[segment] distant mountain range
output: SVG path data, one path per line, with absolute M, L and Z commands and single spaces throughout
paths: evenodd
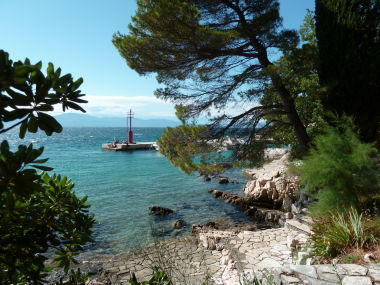
M 67 113 L 55 116 L 55 117 L 62 126 L 67 127 L 126 127 L 127 123 L 125 117 L 101 117 L 103 118 L 82 114 Z M 156 118 L 158 119 L 145 119 L 133 118 L 132 122 L 134 127 L 174 127 L 180 125 L 179 121 L 164 119 Z

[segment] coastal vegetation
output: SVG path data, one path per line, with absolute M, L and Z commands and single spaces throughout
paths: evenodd
M 316 0 L 315 15 L 309 10 L 299 32 L 283 28 L 277 0 L 137 0 L 137 10 L 129 27 L 129 34 L 114 33 L 113 43 L 130 67 L 142 75 L 154 73 L 162 87 L 155 91 L 156 97 L 174 103 L 181 126 L 166 129 L 158 143 L 161 151 L 172 164 L 188 174 L 197 171 L 202 174 L 215 174 L 224 171 L 230 165 L 260 162 L 268 145 L 280 146 L 291 145 L 293 158 L 300 161 L 294 169 L 300 177 L 301 192 L 315 198 L 308 211 L 313 216 L 311 245 L 320 262 L 328 262 L 337 256 L 349 260 L 353 251 L 379 251 L 380 238 L 378 204 L 380 189 L 379 149 L 380 145 L 380 114 L 377 102 L 380 94 L 380 2 L 375 0 Z M 11 146 L 3 139 L 0 149 L 0 284 L 41 284 L 51 268 L 45 265 L 50 258 L 70 276 L 65 284 L 83 284 L 87 278 L 70 267 L 76 263 L 75 257 L 92 239 L 92 227 L 95 221 L 85 197 L 80 198 L 73 192 L 74 183 L 66 177 L 48 174 L 47 158 L 41 158 L 44 148 L 27 145 Z M 59 105 L 64 111 L 71 109 L 85 112 L 80 104 L 87 103 L 79 89 L 83 79 L 74 80 L 70 74 L 61 75 L 61 70 L 49 63 L 45 74 L 42 70 L 42 63 L 31 64 L 29 60 L 13 62 L 7 52 L 0 50 L 0 135 L 17 128 L 21 140 L 29 133 L 44 132 L 48 136 L 62 131 L 62 126 L 48 113 Z M 290 183 L 277 172 L 268 179 L 252 180 L 257 190 L 266 185 L 273 191 L 273 183 L 285 191 L 278 206 L 290 213 L 296 199 L 286 193 Z M 140 283 L 132 274 L 130 285 L 173 284 L 174 277 L 165 268 L 154 268 L 153 277 Z M 227 158 L 217 145 L 228 136 L 246 138 L 245 142 L 232 151 Z M 258 213 L 251 195 L 244 207 L 251 212 Z M 266 192 L 262 199 L 266 202 L 274 197 Z M 255 278 L 253 284 L 261 284 L 262 280 Z M 277 241 L 275 234 L 271 241 Z
M 3 140 L 0 147 L 0 246 L 0 284 L 42 284 L 44 279 L 52 268 L 44 266 L 48 258 L 54 258 L 55 265 L 63 268 L 65 272 L 69 274 L 68 284 L 82 284 L 86 278 L 78 271 L 70 270 L 70 266 L 76 262 L 74 258 L 78 251 L 82 250 L 85 244 L 92 241 L 91 234 L 91 228 L 94 223 L 94 218 L 88 211 L 89 206 L 86 202 L 87 197 L 78 198 L 73 191 L 74 183 L 69 179 L 56 174 L 50 176 L 45 172 L 53 169 L 45 165 L 47 158 L 41 158 L 44 147 L 35 148 L 32 144 L 28 145 L 9 146 L 7 140 Z M 57 105 L 62 107 L 64 111 L 68 109 L 72 109 L 84 111 L 78 104 L 88 102 L 80 98 L 84 96 L 79 89 L 83 79 L 74 81 L 71 74 L 61 75 L 61 68 L 54 69 L 53 64 L 49 63 L 45 76 L 41 69 L 43 63 L 31 64 L 29 60 L 13 62 L 6 51 L 0 50 L 0 133 L 4 133 L 19 126 L 19 137 L 24 138 L 27 132 L 35 133 L 39 130 L 44 131 L 48 136 L 62 131 L 62 127 L 53 117 L 46 113 L 53 110 Z
M 318 41 L 318 51 L 319 55 L 318 74 L 324 89 L 322 96 L 324 111 L 331 111 L 340 116 L 344 114 L 352 117 L 359 130 L 361 139 L 365 142 L 377 142 L 377 146 L 380 147 L 379 133 L 380 129 L 380 112 L 378 106 L 380 87 L 380 72 L 378 67 L 380 63 L 380 32 L 379 28 L 380 18 L 380 2 L 375 0 L 356 1 L 352 0 L 316 0 L 316 33 Z
M 291 127 L 297 142 L 296 146 L 301 153 L 306 153 L 311 138 L 296 106 L 296 98 L 302 95 L 298 90 L 291 90 L 271 54 L 275 52 L 280 55 L 291 54 L 296 50 L 299 42 L 298 36 L 295 31 L 282 28 L 278 0 L 264 1 L 216 1 L 212 0 L 202 1 L 171 1 L 139 0 L 137 11 L 129 27 L 129 35 L 114 34 L 113 42 L 130 67 L 142 75 L 156 72 L 157 81 L 165 86 L 156 90 L 156 97 L 181 105 L 183 117 L 194 119 L 209 115 L 208 131 L 206 137 L 198 137 L 205 140 L 223 137 L 227 131 L 232 135 L 239 135 L 240 130 L 248 130 L 248 145 L 255 146 L 257 129 L 260 126 L 260 134 L 268 136 L 274 122 L 281 122 Z M 263 127 L 259 124 L 265 117 L 267 122 Z M 275 93 L 275 99 L 264 99 Z M 236 112 L 227 112 L 228 108 L 233 108 Z
M 360 141 L 359 136 L 352 120 L 348 118 L 344 118 L 339 122 L 335 122 L 336 127 L 329 127 L 325 130 L 325 134 L 317 137 L 314 141 L 315 146 L 310 150 L 310 154 L 303 159 L 302 165 L 298 167 L 298 171 L 301 177 L 301 182 L 304 186 L 303 190 L 307 193 L 315 197 L 319 200 L 315 205 L 311 206 L 311 212 L 315 215 L 320 216 L 332 211 L 343 211 L 348 208 L 352 207 L 359 211 L 365 210 L 370 199 L 379 193 L 380 175 L 376 159 L 377 149 L 372 145 Z
M 160 150 L 173 164 L 186 172 L 212 173 L 223 169 L 212 168 L 221 166 L 212 144 L 224 140 L 227 135 L 248 138 L 245 144 L 236 148 L 231 162 L 257 162 L 262 148 L 271 145 L 291 145 L 293 157 L 303 160 L 296 169 L 301 179 L 302 191 L 316 198 L 317 202 L 311 206 L 311 213 L 316 217 L 314 242 L 318 248 L 327 243 L 324 256 L 331 258 L 338 252 L 353 246 L 367 248 L 378 245 L 379 234 L 366 226 L 377 221 L 376 200 L 380 192 L 378 151 L 380 138 L 380 114 L 377 102 L 380 94 L 379 77 L 379 41 L 380 6 L 378 1 L 330 0 L 316 0 L 315 15 L 309 10 L 299 33 L 282 28 L 278 1 L 212 1 L 179 1 L 139 0 L 137 13 L 133 18 L 127 35 L 115 33 L 113 43 L 130 67 L 142 75 L 154 73 L 163 87 L 156 91 L 156 96 L 177 104 L 177 115 L 184 125 L 176 128 L 168 128 L 159 140 Z M 329 222 L 328 217 L 337 217 Z
M 323 260 L 329 260 L 339 255 L 344 255 L 351 252 L 354 249 L 372 250 L 378 246 L 380 239 L 380 231 L 376 223 L 373 223 L 372 219 L 362 213 L 360 213 L 354 208 L 345 210 L 347 211 L 335 214 L 331 212 L 323 217 L 318 218 L 314 223 L 313 228 L 314 233 L 311 238 L 314 250 L 314 255 L 319 257 Z
M 177 103 L 177 115 L 184 125 L 174 128 L 168 128 L 158 142 L 162 153 L 176 166 L 186 172 L 212 173 L 222 170 L 215 162 L 221 157 L 212 153 L 218 149 L 212 147 L 210 141 L 223 140 L 226 135 L 248 137 L 246 143 L 236 149 L 230 161 L 246 161 L 257 162 L 262 149 L 270 142 L 275 145 L 291 145 L 294 155 L 301 158 L 312 148 L 321 148 L 323 134 L 329 141 L 335 128 L 336 136 L 352 147 L 346 150 L 341 150 L 328 163 L 343 158 L 355 149 L 368 149 L 364 164 L 373 160 L 374 149 L 370 146 L 365 147 L 354 134 L 354 125 L 350 133 L 339 131 L 339 117 L 351 116 L 358 129 L 361 140 L 366 143 L 375 142 L 379 136 L 379 112 L 375 102 L 379 92 L 377 67 L 379 40 L 378 30 L 379 16 L 379 5 L 373 1 L 317 1 L 316 18 L 309 10 L 299 33 L 282 28 L 278 1 L 206 1 L 180 1 L 140 0 L 138 4 L 138 9 L 129 27 L 130 33 L 126 35 L 114 34 L 113 43 L 130 67 L 142 75 L 156 72 L 158 82 L 165 86 L 156 91 L 156 97 Z M 329 199 L 338 198 L 341 190 L 333 188 Z M 374 183 L 367 194 L 378 189 L 372 175 L 367 182 Z M 354 92 L 364 99 L 358 104 L 353 104 Z M 208 116 L 208 124 L 196 124 L 202 116 Z M 239 113 L 233 115 L 228 112 L 234 106 L 239 106 Z M 304 184 L 316 186 L 308 181 L 311 176 L 303 175 Z M 336 181 L 348 183 L 347 177 L 337 177 L 335 172 Z M 368 169 L 375 173 L 374 163 L 370 163 Z M 342 56 L 342 50 L 347 51 L 347 56 Z M 351 87 L 346 93 L 348 80 Z M 316 151 L 312 150 L 310 154 L 316 156 Z M 332 25 L 335 30 L 325 28 Z M 321 190 L 317 187 L 311 191 Z
M 316 32 L 319 58 L 318 75 L 323 89 L 320 96 L 323 108 L 323 115 L 329 125 L 322 134 L 314 140 L 314 146 L 300 168 L 301 180 L 305 190 L 318 198 L 318 202 L 312 207 L 312 213 L 318 217 L 313 226 L 315 233 L 312 239 L 317 250 L 315 254 L 328 259 L 341 255 L 349 255 L 352 249 L 378 251 L 379 231 L 372 225 L 377 225 L 379 220 L 377 202 L 380 191 L 380 174 L 378 153 L 380 137 L 380 112 L 376 105 L 380 91 L 379 78 L 380 74 L 378 68 L 380 42 L 379 38 L 380 6 L 378 1 L 326 0 L 316 0 Z

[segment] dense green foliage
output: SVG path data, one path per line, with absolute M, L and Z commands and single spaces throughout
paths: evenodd
M 380 147 L 380 110 L 378 104 L 380 97 L 380 28 L 380 1 L 376 0 L 316 0 L 316 27 L 320 59 L 319 68 L 319 75 L 322 85 L 327 88 L 323 98 L 323 104 L 324 108 L 340 115 L 345 114 L 353 117 L 360 131 L 361 137 L 365 142 L 374 142 L 377 137 Z
M 306 126 L 308 134 L 312 138 L 321 133 L 326 125 L 322 113 L 322 106 L 319 99 L 320 91 L 317 69 L 318 55 L 316 43 L 314 19 L 312 14 L 309 10 L 300 31 L 300 35 L 303 43 L 301 47 L 292 49 L 285 54 L 276 62 L 274 67 L 285 81 L 286 86 L 294 95 L 296 107 L 302 121 Z M 166 131 L 160 141 L 161 151 L 176 166 L 187 172 L 196 170 L 202 173 L 218 171 L 210 162 L 219 156 L 213 155 L 207 155 L 207 151 L 216 151 L 218 143 L 210 136 L 210 132 L 197 132 L 197 126 L 189 123 L 192 118 L 187 111 L 186 106 L 177 105 L 177 116 L 184 124 L 188 124 L 186 128 L 187 133 L 193 133 L 187 137 L 184 132 L 184 127 L 180 127 Z M 261 131 L 262 137 L 268 136 L 272 138 L 272 143 L 278 146 L 285 145 L 292 145 L 292 150 L 297 151 L 297 140 L 285 114 L 272 114 L 268 111 L 263 118 L 268 122 Z M 252 139 L 255 143 L 242 146 L 235 151 L 229 162 L 231 164 L 247 165 L 261 161 L 262 148 L 266 145 L 265 140 L 260 142 Z M 265 92 L 259 102 L 264 106 L 275 103 L 280 105 L 281 101 L 273 85 L 268 85 Z M 229 132 L 232 134 L 245 136 L 253 133 L 244 129 L 240 129 Z M 200 154 L 208 158 L 203 160 L 203 164 L 195 163 L 194 157 Z M 214 141 L 214 148 L 201 141 Z M 182 133 L 180 144 L 178 144 L 178 133 Z
M 208 128 L 204 126 L 181 125 L 181 126 L 173 128 L 167 128 L 157 142 L 160 148 L 160 152 L 164 154 L 173 165 L 178 167 L 183 171 L 188 174 L 194 171 L 197 171 L 204 174 L 210 174 L 219 172 L 223 170 L 220 166 L 210 165 L 210 162 L 215 161 L 215 153 L 217 150 L 217 144 L 208 142 L 200 138 L 207 137 L 208 132 Z
M 291 127 L 301 152 L 305 152 L 308 148 L 309 136 L 296 108 L 295 98 L 300 95 L 296 90 L 289 90 L 285 79 L 272 61 L 269 53 L 275 51 L 280 55 L 289 53 L 298 46 L 298 34 L 294 31 L 281 28 L 281 18 L 279 14 L 279 4 L 277 0 L 244 0 L 240 1 L 224 0 L 175 0 L 171 1 L 161 0 L 137 0 L 138 8 L 130 26 L 128 35 L 114 34 L 113 42 L 130 67 L 143 75 L 150 73 L 157 73 L 158 82 L 165 86 L 155 91 L 158 97 L 182 105 L 182 115 L 187 118 L 209 117 L 209 134 L 216 138 L 224 136 L 226 132 L 238 134 L 240 130 L 249 130 L 248 144 L 253 144 L 257 141 L 255 136 L 260 120 L 266 117 L 268 124 L 260 133 L 263 137 L 265 128 L 279 118 Z M 262 105 L 257 104 L 267 92 L 275 92 L 278 100 L 274 101 L 268 98 Z
M 358 135 L 353 126 L 352 120 L 344 119 L 345 122 L 336 123 L 340 128 L 328 127 L 325 135 L 318 136 L 315 141 L 315 147 L 310 151 L 310 155 L 304 159 L 303 163 L 298 169 L 301 176 L 301 182 L 304 186 L 305 191 L 319 199 L 318 203 L 312 207 L 315 215 L 322 215 L 333 210 L 343 210 L 348 207 L 354 207 L 360 209 L 362 203 L 371 195 L 380 194 L 380 177 L 375 158 L 376 150 L 372 145 L 361 142 Z
M 40 284 L 48 269 L 44 264 L 48 256 L 55 259 L 57 265 L 63 268 L 68 274 L 70 265 L 75 263 L 74 257 L 84 244 L 91 241 L 91 228 L 94 223 L 93 216 L 88 213 L 89 207 L 86 203 L 86 197 L 78 198 L 73 191 L 74 184 L 68 179 L 55 174 L 51 176 L 38 170 L 48 171 L 53 169 L 44 165 L 48 159 L 39 158 L 43 152 L 43 147 L 35 149 L 32 144 L 28 146 L 22 145 L 9 147 L 8 141 L 2 140 L 0 152 L 0 284 Z M 60 69 L 55 70 L 52 64 L 48 65 L 46 77 L 41 71 L 42 63 L 32 65 L 28 59 L 23 62 L 12 62 L 6 52 L 0 50 L 0 134 L 19 126 L 19 137 L 23 138 L 26 132 L 36 132 L 40 129 L 48 135 L 62 130 L 61 125 L 52 117 L 44 112 L 53 110 L 53 105 L 61 104 L 64 111 L 68 108 L 83 110 L 77 103 L 85 103 L 80 97 L 84 96 L 78 89 L 82 82 L 82 78 L 74 82 L 70 74 L 60 76 Z M 84 280 L 79 273 L 72 271 L 69 279 L 73 285 Z M 10 127 L 6 127 L 4 123 L 13 123 Z M 18 150 L 12 151 L 13 147 Z
M 326 216 L 315 221 L 312 229 L 314 233 L 311 237 L 313 243 L 314 255 L 321 257 L 324 259 L 329 259 L 345 253 L 345 251 L 354 247 L 362 249 L 370 248 L 375 245 L 376 245 L 379 240 L 379 229 L 370 226 L 369 220 L 366 219 L 363 215 L 358 213 L 356 209 L 351 209 L 343 213 L 339 213 L 333 212 Z
M 69 108 L 86 112 L 76 103 L 86 103 L 88 102 L 80 98 L 85 95 L 78 90 L 83 81 L 82 77 L 74 82 L 70 73 L 61 76 L 61 68 L 55 69 L 52 63 L 48 64 L 46 77 L 41 70 L 42 63 L 31 64 L 29 58 L 23 62 L 19 61 L 15 62 L 9 59 L 8 53 L 0 50 L 0 106 L 0 134 L 20 125 L 20 138 L 24 137 L 27 130 L 34 133 L 39 129 L 43 130 L 49 136 L 54 132 L 62 132 L 62 126 L 51 116 L 45 113 L 54 110 L 54 105 L 61 104 L 63 112 Z M 18 121 L 14 125 L 5 128 L 3 124 L 12 121 Z

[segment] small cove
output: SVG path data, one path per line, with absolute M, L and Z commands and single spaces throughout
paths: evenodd
M 208 193 L 209 189 L 218 189 L 235 193 L 242 193 L 243 184 L 230 184 L 222 185 L 216 180 L 205 182 L 195 175 L 185 175 L 169 163 L 166 158 L 156 151 L 114 152 L 101 151 L 101 143 L 110 142 L 115 136 L 121 140 L 127 137 L 126 128 L 70 128 L 66 127 L 62 133 L 47 137 L 44 133 L 30 134 L 21 142 L 18 138 L 15 130 L 2 135 L 1 139 L 7 139 L 13 149 L 20 143 L 27 144 L 32 143 L 37 146 L 44 145 L 45 149 L 43 156 L 51 159 L 45 164 L 54 168 L 53 172 L 70 177 L 76 183 L 75 190 L 79 196 L 88 195 L 88 201 L 98 223 L 94 228 L 95 243 L 87 247 L 87 251 L 97 253 L 108 253 L 115 254 L 134 249 L 152 242 L 163 230 L 166 237 L 175 237 L 190 232 L 192 224 L 204 223 L 215 220 L 226 219 L 233 221 L 247 221 L 246 216 L 232 206 L 221 200 L 216 200 Z M 135 128 L 135 141 L 154 141 L 162 134 L 163 128 Z M 160 205 L 173 209 L 176 213 L 165 218 L 157 218 L 149 215 L 148 206 L 152 204 Z M 177 219 L 182 219 L 186 221 L 186 227 L 180 231 L 174 231 L 170 225 Z M 229 172 L 230 177 L 244 181 L 239 169 Z

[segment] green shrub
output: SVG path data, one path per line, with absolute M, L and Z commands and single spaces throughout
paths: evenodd
M 340 260 L 340 263 L 343 264 L 352 264 L 358 262 L 361 258 L 360 256 L 356 255 L 345 255 L 347 256 L 343 256 Z
M 310 208 L 313 215 L 323 215 L 329 211 L 349 209 L 352 206 L 359 209 L 362 202 L 372 195 L 379 193 L 379 172 L 376 168 L 376 162 L 374 158 L 376 154 L 376 149 L 370 144 L 362 143 L 355 129 L 351 119 L 343 118 L 343 120 L 337 124 L 337 128 L 328 127 L 325 134 L 317 137 L 315 141 L 315 147 L 311 149 L 310 154 L 296 170 L 300 175 L 301 183 L 304 187 L 304 191 L 318 198 L 319 202 Z
M 81 198 L 77 197 L 73 190 L 74 185 L 71 180 L 56 174 L 52 175 L 40 172 L 53 170 L 44 164 L 48 159 L 42 159 L 43 147 L 35 149 L 32 144 L 15 146 L 17 150 L 13 151 L 6 140 L 2 140 L 0 148 L 0 284 L 42 284 L 47 273 L 51 269 L 44 266 L 48 257 L 53 258 L 57 266 L 61 267 L 68 276 L 68 280 L 61 280 L 60 284 L 85 284 L 86 277 L 79 271 L 70 270 L 70 266 L 76 262 L 74 258 L 87 242 L 91 242 L 91 228 L 94 223 L 93 215 L 89 214 L 89 206 L 86 201 L 86 197 Z M 47 112 L 53 111 L 58 104 L 64 111 L 68 109 L 83 110 L 77 103 L 87 103 L 80 97 L 84 96 L 78 88 L 84 82 L 81 78 L 75 81 L 70 74 L 61 75 L 61 68 L 55 69 L 53 64 L 49 63 L 45 75 L 41 70 L 43 63 L 31 64 L 29 60 L 13 62 L 5 51 L 0 50 L 0 135 L 14 128 L 19 127 L 19 137 L 23 139 L 27 132 L 35 133 L 39 130 L 44 131 L 48 136 L 62 131 L 62 126 L 51 116 Z
M 316 219 L 313 224 L 312 229 L 314 233 L 311 238 L 313 242 L 315 250 L 314 254 L 323 258 L 332 258 L 345 251 L 346 249 L 354 247 L 359 248 L 368 248 L 376 244 L 379 239 L 377 232 L 373 227 L 369 226 L 369 221 L 364 218 L 363 215 L 358 213 L 356 209 L 352 208 L 350 210 L 344 213 L 331 213 L 325 217 Z
M 238 282 L 241 285 L 271 285 L 275 284 L 274 280 L 273 275 L 267 272 L 264 273 L 259 276 L 254 272 L 252 277 L 246 274 L 243 274 L 243 280 Z
M 166 272 L 162 269 L 155 267 L 153 271 L 153 275 L 149 280 L 142 282 L 138 282 L 134 274 L 132 274 L 132 277 L 130 281 L 129 279 L 129 284 L 132 285 L 173 285 L 172 279 L 168 276 Z

